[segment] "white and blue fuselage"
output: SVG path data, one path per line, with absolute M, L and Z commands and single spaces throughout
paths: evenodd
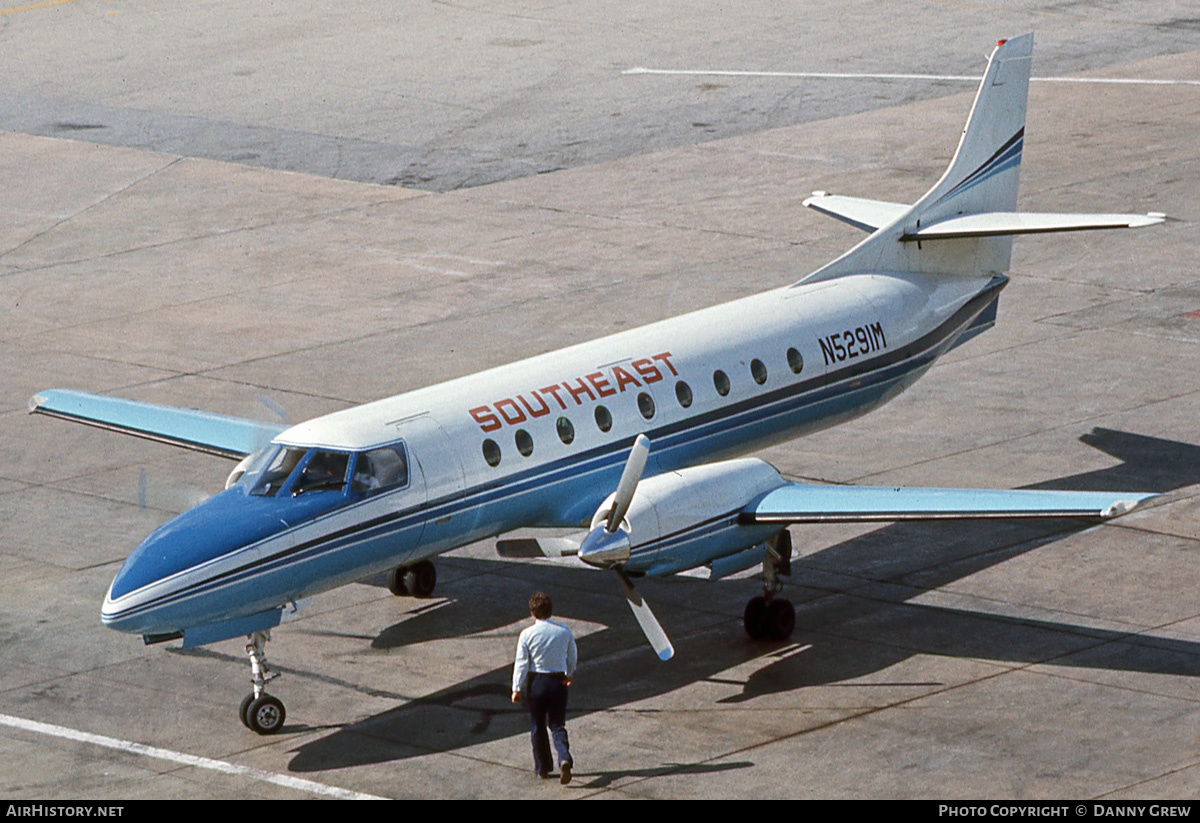
M 645 433 L 654 445 L 648 474 L 666 472 L 748 452 L 848 420 L 879 406 L 911 384 L 995 302 L 1006 278 L 994 275 L 956 277 L 874 273 L 782 288 L 305 422 L 281 432 L 236 484 L 156 530 L 134 551 L 114 580 L 101 612 L 106 626 L 155 637 L 262 616 L 269 622 L 283 605 L 370 575 L 522 527 L 579 527 L 586 524 L 616 482 L 635 436 Z M 389 449 L 407 466 L 403 478 L 392 476 L 385 488 L 352 482 L 371 459 Z M 306 465 L 337 459 L 345 481 L 325 487 L 305 482 Z M 675 565 L 683 569 L 709 562 L 704 546 L 720 544 L 707 538 L 672 550 L 693 552 Z M 624 569 L 634 574 L 652 570 L 656 551 L 652 546 L 631 556 Z M 729 500 L 730 527 L 747 500 Z M 263 482 L 272 460 L 280 465 L 271 481 Z

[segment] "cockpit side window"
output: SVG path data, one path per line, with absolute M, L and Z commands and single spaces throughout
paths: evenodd
M 307 449 L 299 448 L 278 447 L 274 454 L 270 456 L 265 469 L 254 479 L 254 483 L 249 493 L 260 496 L 274 496 L 286 483 L 287 479 L 306 453 Z
M 353 492 L 368 493 L 404 486 L 408 484 L 408 466 L 403 446 L 398 444 L 364 452 L 358 455 L 351 487 Z
M 240 462 L 231 473 L 226 484 L 227 488 L 238 483 L 251 489 L 258 481 L 262 473 L 269 465 L 280 447 L 270 444 L 267 446 L 249 455 Z
M 322 491 L 340 491 L 344 488 L 349 461 L 349 454 L 319 450 L 314 452 L 302 469 L 292 488 L 292 495 L 297 496 L 303 493 Z

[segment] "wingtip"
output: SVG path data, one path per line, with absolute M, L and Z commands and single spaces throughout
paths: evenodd
M 1149 212 L 1144 215 L 1134 214 L 1127 216 L 1126 228 L 1133 229 L 1143 228 L 1161 224 L 1170 219 L 1164 212 Z
M 1138 507 L 1147 500 L 1160 496 L 1156 494 L 1150 494 L 1135 498 L 1115 501 L 1106 509 L 1102 513 L 1102 518 L 1107 519 L 1121 516 L 1126 514 Z
M 1104 519 L 1108 519 L 1121 516 L 1129 512 L 1133 507 L 1137 505 L 1136 501 L 1117 501 L 1103 511 L 1102 516 Z

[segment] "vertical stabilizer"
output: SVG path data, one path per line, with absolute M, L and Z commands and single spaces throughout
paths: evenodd
M 1012 235 L 978 236 L 923 243 L 908 239 L 923 227 L 956 217 L 987 213 L 1014 212 L 1016 208 L 1033 40 L 1032 33 L 1000 42 L 991 55 L 955 155 L 943 176 L 924 196 L 853 249 L 803 280 L 809 282 L 869 271 L 916 272 L 935 274 L 981 274 L 1009 269 Z
M 911 216 L 926 224 L 956 216 L 992 212 L 1011 212 L 1016 210 L 1020 166 L 1025 124 L 1033 35 L 1027 34 L 1001 43 L 993 52 L 958 147 L 947 171 L 934 187 L 914 205 Z

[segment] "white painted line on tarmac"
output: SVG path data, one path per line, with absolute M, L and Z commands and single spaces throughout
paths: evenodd
M 139 755 L 256 780 L 328 798 L 366 800 L 382 800 L 386 798 L 351 791 L 306 780 L 203 757 L 176 752 L 143 744 L 80 731 L 64 727 L 7 715 L 0 713 L 0 724 L 32 732 L 113 749 Z
M 718 70 L 680 70 L 637 67 L 621 71 L 622 75 L 639 75 L 643 74 L 658 75 L 801 78 L 816 79 L 868 79 L 891 80 L 954 81 L 978 83 L 981 78 L 977 75 L 942 75 L 920 74 L 797 72 Z M 1030 82 L 1055 82 L 1064 83 L 1138 85 L 1183 85 L 1200 86 L 1200 80 L 1187 80 L 1123 78 L 1053 77 L 1032 77 Z

